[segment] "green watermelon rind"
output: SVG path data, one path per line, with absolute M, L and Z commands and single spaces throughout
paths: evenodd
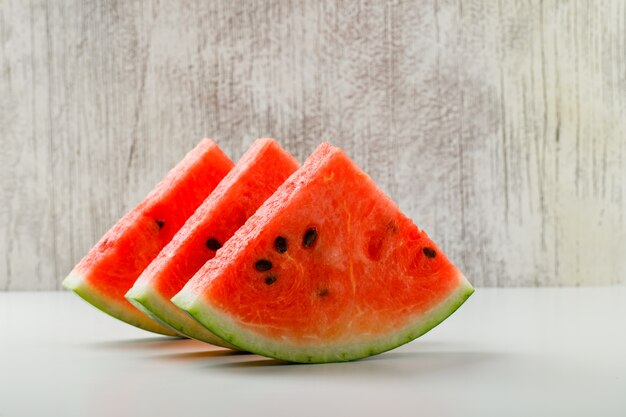
M 314 350 L 288 344 L 284 341 L 275 341 L 262 337 L 236 324 L 230 318 L 216 310 L 194 294 L 184 289 L 172 299 L 172 302 L 213 333 L 243 350 L 269 357 L 290 362 L 309 363 L 344 362 L 365 358 L 385 352 L 407 343 L 423 335 L 441 323 L 459 308 L 475 291 L 469 282 L 461 274 L 459 286 L 443 301 L 427 312 L 421 315 L 402 330 L 390 335 L 386 335 L 376 340 L 330 348 Z
M 141 311 L 164 326 L 174 331 L 181 336 L 191 338 L 203 342 L 218 346 L 235 350 L 240 349 L 222 339 L 194 321 L 188 320 L 188 316 L 165 298 L 156 292 L 149 286 L 133 286 L 127 293 L 125 297 L 128 301 Z
M 62 284 L 66 288 L 74 292 L 87 302 L 103 312 L 117 319 L 140 328 L 147 331 L 167 336 L 179 337 L 178 333 L 145 316 L 139 311 L 135 314 L 129 314 L 128 311 L 129 306 L 125 306 L 116 301 L 114 301 L 102 294 L 90 285 L 82 275 L 72 271 L 64 280 Z

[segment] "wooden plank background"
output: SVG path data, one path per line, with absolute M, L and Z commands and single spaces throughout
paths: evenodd
M 336 1 L 95 1 L 0 0 L 0 204 L 0 290 L 59 289 L 61 279 L 116 219 L 133 206 L 203 136 L 213 137 L 235 159 L 258 136 L 274 136 L 302 161 L 324 139 L 343 147 L 442 247 L 476 285 L 500 286 L 609 284 L 623 282 L 626 272 L 625 194 L 626 184 L 626 2 L 619 0 L 455 0 L 364 2 Z

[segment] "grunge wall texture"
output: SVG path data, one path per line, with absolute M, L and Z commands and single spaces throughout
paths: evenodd
M 211 136 L 236 160 L 256 137 L 274 136 L 301 161 L 324 139 L 343 147 L 454 260 L 474 284 L 481 286 L 592 285 L 623 283 L 626 276 L 626 2 L 619 0 L 522 0 L 347 1 L 144 1 L 43 1 L 1 0 L 0 11 L 0 290 L 59 289 L 61 280 L 116 219 L 132 207 L 202 137 Z

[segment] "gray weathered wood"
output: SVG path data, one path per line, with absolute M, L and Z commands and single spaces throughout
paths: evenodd
M 324 139 L 343 147 L 444 249 L 478 285 L 574 285 L 618 283 L 626 276 L 625 192 L 626 184 L 626 2 L 619 0 L 515 0 L 441 0 L 408 2 L 200 1 L 44 1 L 0 0 L 0 215 L 0 289 L 59 289 L 61 279 L 111 224 L 138 201 L 202 136 L 211 136 L 235 159 L 258 136 L 274 136 L 302 161 Z

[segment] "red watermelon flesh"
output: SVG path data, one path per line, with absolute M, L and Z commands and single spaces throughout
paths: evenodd
M 176 304 L 208 329 L 239 348 L 270 357 L 297 362 L 327 362 L 353 360 L 383 352 L 415 339 L 437 325 L 455 311 L 473 293 L 473 288 L 431 239 L 422 231 L 339 149 L 323 143 L 297 172 L 286 181 L 224 246 L 213 260 L 208 262 L 172 300 Z
M 127 299 L 143 311 L 180 334 L 220 346 L 233 347 L 200 325 L 169 301 L 207 261 L 215 256 L 216 251 L 233 235 L 258 208 L 299 166 L 298 162 L 272 139 L 259 139 L 250 148 L 232 170 L 189 219 L 168 245 L 159 254 L 143 273 L 126 295 Z
M 177 335 L 172 330 L 158 323 L 135 308 L 123 297 L 142 272 L 182 226 L 187 219 L 232 168 L 234 164 L 212 140 L 204 139 L 176 165 L 146 198 L 136 207 L 117 222 L 74 268 L 63 283 L 65 287 L 74 291 L 88 302 L 105 312 L 123 321 L 146 330 L 167 335 Z

